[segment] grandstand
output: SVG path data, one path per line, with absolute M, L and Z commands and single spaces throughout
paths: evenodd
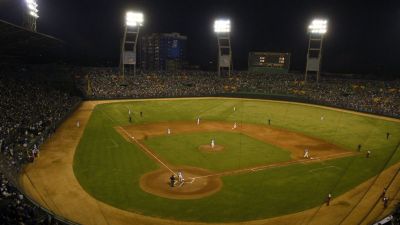
M 150 71 L 137 69 L 134 76 L 124 74 L 119 67 L 95 67 L 70 64 L 70 47 L 62 40 L 0 20 L 0 154 L 0 224 L 176 224 L 247 224 L 279 224 L 283 220 L 287 225 L 297 221 L 302 224 L 400 224 L 399 188 L 400 110 L 400 80 L 371 80 L 347 78 L 343 76 L 323 76 L 316 81 L 312 79 L 305 82 L 304 74 L 289 71 L 291 53 L 250 53 L 248 71 L 234 71 L 230 61 L 228 76 L 219 76 L 220 71 Z M 218 187 L 203 195 L 189 189 L 201 179 Z M 318 157 L 302 157 L 303 150 L 308 152 L 308 140 L 321 148 Z M 188 174 L 186 182 L 182 181 L 178 190 L 170 176 L 181 170 Z M 152 183 L 143 181 L 143 177 L 157 180 L 155 190 L 148 191 Z M 273 57 L 273 62 L 253 63 L 261 57 Z M 207 141 L 212 140 L 213 149 L 215 139 L 220 152 L 210 150 Z M 233 204 L 237 209 L 209 210 Z M 244 201 L 249 193 L 254 195 L 252 201 Z M 303 142 L 287 144 L 297 138 Z M 323 155 L 332 150 L 338 155 Z M 310 188 L 303 191 L 295 185 Z M 173 146 L 173 151 L 166 151 L 167 146 Z M 259 150 L 268 149 L 268 154 Z M 164 177 L 155 177 L 158 172 Z M 302 175 L 293 178 L 294 173 Z M 251 210 L 255 204 L 257 210 Z M 236 212 L 243 210 L 243 215 Z

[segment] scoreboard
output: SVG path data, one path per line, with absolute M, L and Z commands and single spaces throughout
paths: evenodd
M 290 53 L 286 53 L 266 52 L 251 52 L 249 53 L 248 62 L 249 71 L 253 72 L 268 73 L 266 72 L 275 73 L 286 73 L 289 71 L 290 65 Z

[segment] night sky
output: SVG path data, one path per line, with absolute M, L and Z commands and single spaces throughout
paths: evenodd
M 400 0 L 352 1 L 278 1 L 256 0 L 238 1 L 216 0 L 212 1 L 204 0 L 145 0 L 141 1 L 131 0 L 98 0 L 94 1 L 82 0 L 38 0 L 40 13 L 39 11 L 38 31 L 61 39 L 98 61 L 105 60 L 117 63 L 125 11 L 129 9 L 143 11 L 145 15 L 145 22 L 141 35 L 156 32 L 178 32 L 188 36 L 188 59 L 191 64 L 206 66 L 217 58 L 217 41 L 212 29 L 213 19 L 219 17 L 231 18 L 232 24 L 232 41 L 234 64 L 235 69 L 246 69 L 248 51 L 269 51 L 290 52 L 292 56 L 292 70 L 304 71 L 305 65 L 307 43 L 307 24 L 315 17 L 327 18 L 329 22 L 329 30 L 325 40 L 322 70 L 330 72 L 351 73 L 371 73 L 377 70 L 400 74 Z M 23 0 L 0 0 L 0 19 L 21 25 Z

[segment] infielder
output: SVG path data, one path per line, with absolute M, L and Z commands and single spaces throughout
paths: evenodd
M 237 123 L 235 122 L 232 129 L 236 129 L 237 127 Z
M 167 134 L 170 135 L 171 133 L 171 129 L 169 127 L 167 130 Z
M 80 126 L 80 123 L 79 119 L 76 123 L 77 128 L 81 127 Z
M 200 123 L 200 117 L 198 117 L 197 120 L 197 125 L 201 124 Z
M 309 150 L 307 148 L 304 150 L 304 154 L 303 158 L 307 158 L 308 160 L 309 156 Z
M 215 140 L 213 138 L 211 141 L 211 148 L 213 149 L 215 146 Z

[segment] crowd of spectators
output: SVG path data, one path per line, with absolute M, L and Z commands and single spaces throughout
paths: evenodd
M 70 94 L 56 90 L 47 85 L 31 79 L 15 78 L 0 74 L 0 106 L 1 110 L 0 125 L 0 196 L 0 224 L 54 224 L 49 216 L 31 203 L 25 199 L 24 195 L 16 189 L 16 182 L 10 182 L 10 179 L 16 179 L 23 165 L 33 161 L 35 157 L 39 154 L 40 146 L 47 137 L 55 130 L 56 126 L 72 109 L 80 100 L 80 98 L 71 96 Z
M 159 72 L 140 72 L 135 76 L 126 76 L 122 79 L 117 68 L 80 68 L 74 72 L 78 86 L 87 98 L 144 98 L 167 97 L 204 96 L 214 96 L 222 94 L 241 94 L 245 93 L 294 97 L 312 102 L 360 111 L 381 114 L 400 118 L 400 80 L 392 81 L 376 81 L 330 78 L 323 78 L 319 83 L 312 81 L 305 82 L 302 74 L 252 74 L 245 72 L 235 72 L 228 76 L 218 76 L 215 72 L 197 71 Z M 81 100 L 68 93 L 55 89 L 48 85 L 34 80 L 4 76 L 0 71 L 0 106 L 2 114 L 0 118 L 0 224 L 57 224 L 57 221 L 27 200 L 25 196 L 16 188 L 16 182 L 10 182 L 10 177 L 15 180 L 24 164 L 32 162 L 39 153 L 41 144 L 55 131 L 57 125 L 73 108 Z
M 164 97 L 203 96 L 213 96 L 221 94 L 242 93 L 248 93 L 281 96 L 290 96 L 311 102 L 359 111 L 385 115 L 395 117 L 400 117 L 400 80 L 390 81 L 363 80 L 332 78 L 324 77 L 318 82 L 311 80 L 304 82 L 304 76 L 300 74 L 251 74 L 247 72 L 235 72 L 229 76 L 218 76 L 215 72 L 195 71 L 163 72 L 140 72 L 135 76 L 126 76 L 122 79 L 119 75 L 118 68 L 87 68 L 82 73 L 78 82 L 80 88 L 88 98 L 141 98 Z

